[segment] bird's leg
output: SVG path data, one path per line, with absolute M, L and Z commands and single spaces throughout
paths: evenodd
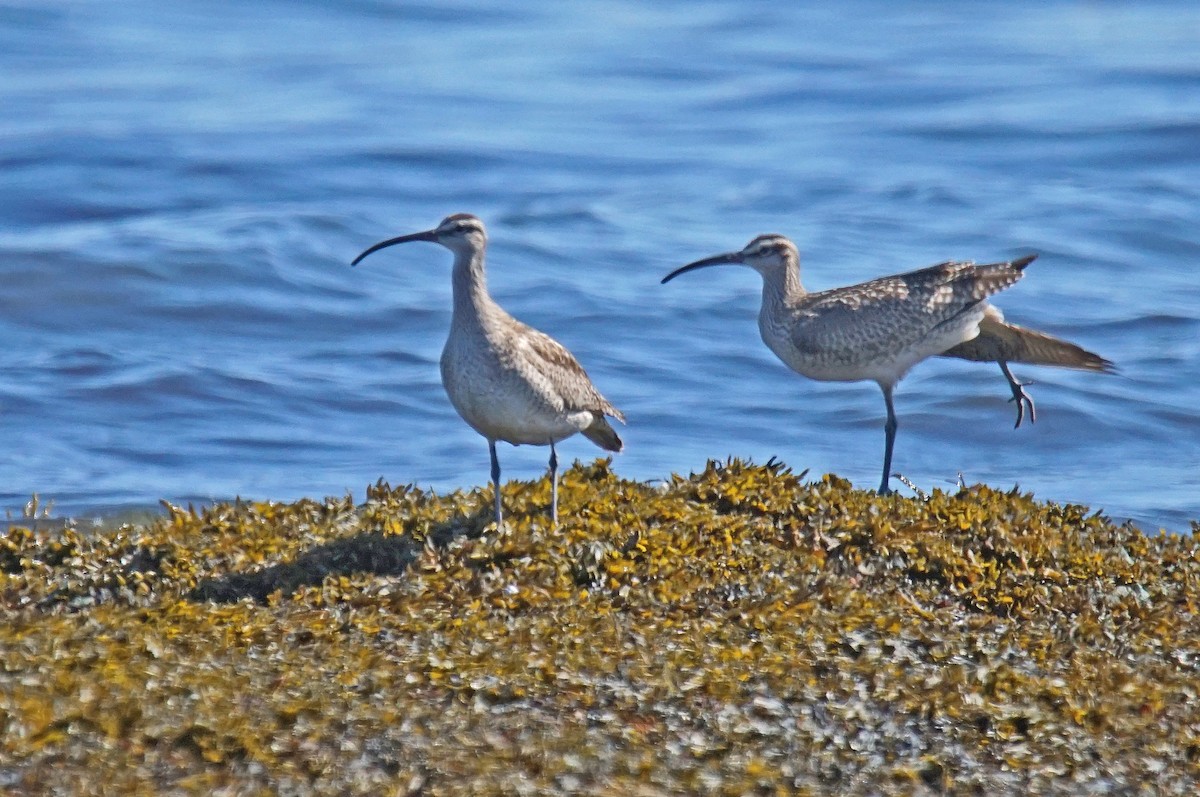
M 895 436 L 898 426 L 893 404 L 893 385 L 881 385 L 887 408 L 887 420 L 885 424 L 885 449 L 882 478 L 878 493 L 885 496 L 891 492 L 888 486 Z
M 1033 382 L 1019 382 L 1011 372 L 1006 361 L 1002 360 L 998 364 L 1009 383 L 1012 394 L 1010 401 L 1015 401 L 1017 405 L 1017 418 L 1014 428 L 1019 428 L 1023 422 L 1026 406 L 1028 406 L 1031 424 L 1036 422 L 1036 412 L 1034 400 L 1022 389 Z
M 500 485 L 500 467 L 497 454 L 495 441 L 489 440 L 489 450 L 491 462 L 491 478 L 494 490 L 494 499 L 495 519 L 498 532 L 502 528 L 502 523 L 501 494 Z
M 558 521 L 558 489 L 557 482 L 558 460 L 556 454 L 555 446 L 553 442 L 550 443 L 550 456 L 549 463 L 552 497 L 551 510 L 552 524 L 552 528 L 557 529 Z

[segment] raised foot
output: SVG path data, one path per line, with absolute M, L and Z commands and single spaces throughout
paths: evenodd
M 1013 383 L 1013 397 L 1009 399 L 1009 402 L 1017 402 L 1017 419 L 1013 429 L 1019 428 L 1022 424 L 1024 417 L 1025 407 L 1028 406 L 1030 422 L 1036 424 L 1036 409 L 1034 401 L 1023 389 L 1023 387 L 1033 384 L 1031 381 L 1024 383 Z
M 1036 408 L 1033 399 L 1025 392 L 1024 388 L 1033 385 L 1033 381 L 1023 382 L 1017 380 L 1008 368 L 1006 363 L 1002 363 L 1001 368 L 1009 383 L 1012 396 L 1008 401 L 1017 403 L 1017 417 L 1014 429 L 1019 428 L 1024 420 L 1026 407 L 1028 406 L 1030 422 L 1036 424 Z

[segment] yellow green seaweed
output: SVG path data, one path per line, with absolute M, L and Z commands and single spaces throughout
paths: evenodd
M 560 530 L 549 531 L 547 479 L 505 485 L 506 529 L 494 528 L 488 489 L 439 495 L 411 486 L 373 485 L 360 505 L 349 496 L 285 503 L 240 501 L 196 509 L 170 506 L 161 520 L 104 530 L 11 527 L 0 539 L 0 792 L 39 794 L 802 794 L 1193 793 L 1200 782 L 1200 548 L 1196 535 L 1149 535 L 1086 509 L 978 486 L 919 499 L 875 496 L 830 476 L 809 483 L 777 463 L 710 462 L 702 472 L 652 485 L 623 479 L 601 459 L 562 474 Z

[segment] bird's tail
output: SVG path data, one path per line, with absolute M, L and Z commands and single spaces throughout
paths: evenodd
M 623 448 L 623 442 L 606 418 L 601 413 L 595 413 L 591 424 L 582 430 L 582 434 L 605 451 L 620 452 Z
M 1008 263 L 1009 266 L 1018 270 L 1018 271 L 1022 271 L 1039 256 L 1036 254 L 1032 254 L 1013 260 Z

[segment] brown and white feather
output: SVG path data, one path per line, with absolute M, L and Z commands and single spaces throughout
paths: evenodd
M 781 306 L 765 307 L 759 323 L 766 343 L 798 372 L 819 379 L 871 378 L 886 382 L 898 380 L 912 364 L 973 336 L 987 298 L 1020 280 L 1023 269 L 1012 263 L 975 264 L 971 262 L 949 261 L 926 268 L 850 286 L 812 293 L 798 291 L 785 298 Z

